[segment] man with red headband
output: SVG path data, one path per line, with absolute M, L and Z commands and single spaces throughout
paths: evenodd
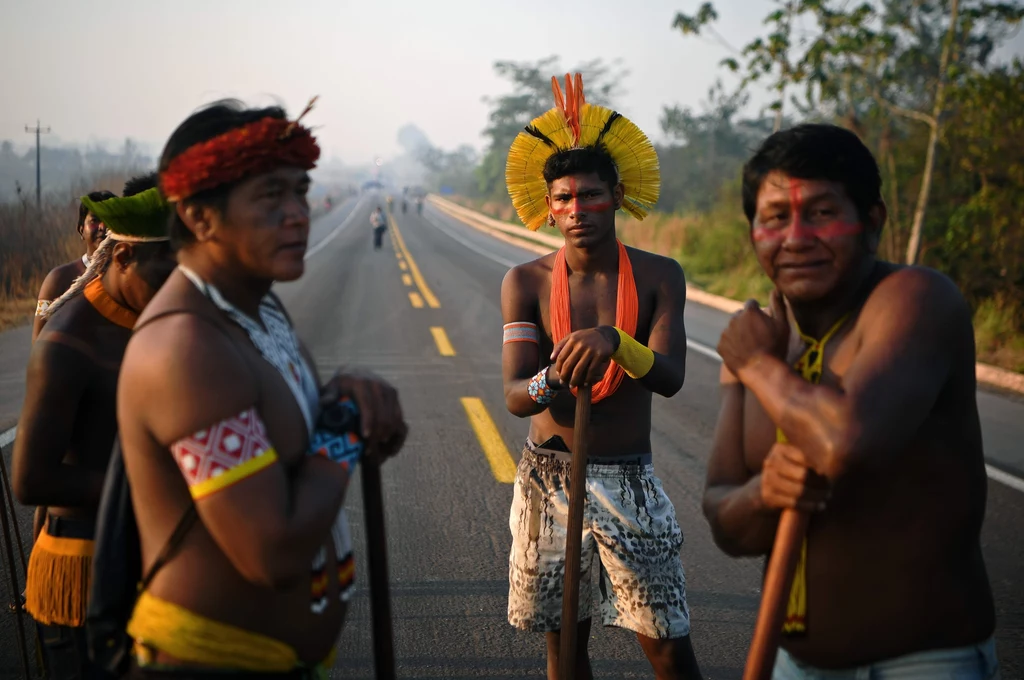
M 339 373 L 324 385 L 271 287 L 275 281 L 292 281 L 302 276 L 310 222 L 307 192 L 319 149 L 310 131 L 278 108 L 252 110 L 224 101 L 194 113 L 177 128 L 165 146 L 160 165 L 160 186 L 175 210 L 170 229 L 180 265 L 140 320 L 127 352 L 117 395 L 123 457 L 141 540 L 144 585 L 127 630 L 136 643 L 136 677 L 223 678 L 225 673 L 257 673 L 266 678 L 319 677 L 329 666 L 353 587 L 354 565 L 348 523 L 342 507 L 353 459 L 314 444 L 322 439 L 321 410 L 354 401 L 359 414 L 343 437 L 346 444 L 383 458 L 399 451 L 407 432 L 395 389 L 378 378 Z
M 576 678 L 592 678 L 587 651 L 592 616 L 591 569 L 596 554 L 600 572 L 600 613 L 602 624 L 634 631 L 658 678 L 700 678 L 689 636 L 690 625 L 680 553 L 683 537 L 672 505 L 653 469 L 650 432 L 652 395 L 673 396 L 683 385 L 686 349 L 683 311 L 685 288 L 683 273 L 676 261 L 624 246 L 615 236 L 615 211 L 621 208 L 642 219 L 658 198 L 660 177 L 656 151 L 640 130 L 617 112 L 585 103 L 579 75 L 563 96 L 555 81 L 556 107 L 533 121 L 515 140 L 508 156 L 507 177 L 510 195 L 523 223 L 535 230 L 546 222 L 564 234 L 565 246 L 556 253 L 516 267 L 507 274 L 502 287 L 504 387 L 508 411 L 531 420 L 530 433 L 517 473 L 510 519 L 513 542 L 510 558 L 508 619 L 517 629 L 547 633 L 548 678 L 557 680 L 568 505 L 567 496 L 575 406 L 575 387 L 592 385 L 593 410 L 590 426 L 578 621 L 578 650 Z

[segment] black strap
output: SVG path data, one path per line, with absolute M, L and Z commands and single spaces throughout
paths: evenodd
M 182 543 L 186 535 L 198 519 L 197 507 L 191 501 L 160 553 L 140 581 L 138 587 L 138 592 L 143 593 L 159 570 L 168 563 Z
M 138 592 L 143 593 L 161 568 L 167 564 L 178 550 L 187 534 L 199 518 L 195 504 L 190 501 L 189 506 L 183 514 L 158 556 L 138 584 Z M 134 327 L 133 334 L 149 324 L 159 319 L 179 314 L 188 314 L 194 317 L 205 321 L 216 328 L 227 337 L 232 346 L 237 348 L 236 341 L 224 327 L 221 319 L 215 319 L 209 315 L 192 309 L 175 308 L 156 313 Z M 244 352 L 238 351 L 243 360 L 252 369 L 254 369 Z M 257 407 L 261 401 L 261 395 L 257 383 Z

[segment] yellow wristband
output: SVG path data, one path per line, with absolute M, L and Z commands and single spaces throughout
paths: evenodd
M 638 342 L 624 331 L 616 327 L 615 329 L 619 335 L 620 339 L 619 346 L 611 358 L 632 378 L 637 379 L 643 378 L 651 369 L 655 360 L 653 351 Z

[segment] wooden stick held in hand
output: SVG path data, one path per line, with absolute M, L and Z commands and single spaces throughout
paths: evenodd
M 569 499 L 569 514 L 567 528 L 565 569 L 559 659 L 559 680 L 573 680 L 575 676 L 577 645 L 577 630 L 584 503 L 586 495 L 587 442 L 591 409 L 591 386 L 578 388 L 573 441 L 569 488 L 567 492 Z
M 372 622 L 374 665 L 377 680 L 392 680 L 396 679 L 389 587 L 386 533 L 380 463 L 370 458 L 364 458 L 361 473 L 363 502 L 365 515 Z
M 800 553 L 802 542 L 806 534 L 809 518 L 809 514 L 792 509 L 782 511 L 764 582 L 762 597 L 755 630 L 748 655 L 743 680 L 770 680 L 776 658 L 791 589 Z

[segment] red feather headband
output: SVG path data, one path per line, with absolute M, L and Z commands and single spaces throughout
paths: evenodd
M 320 155 L 320 149 L 310 130 L 298 122 L 312 106 L 313 101 L 295 121 L 267 117 L 196 144 L 173 159 L 166 170 L 160 174 L 161 187 L 167 200 L 173 202 L 182 201 L 200 192 L 253 175 L 259 174 L 284 166 L 299 167 L 308 170 L 313 168 Z

